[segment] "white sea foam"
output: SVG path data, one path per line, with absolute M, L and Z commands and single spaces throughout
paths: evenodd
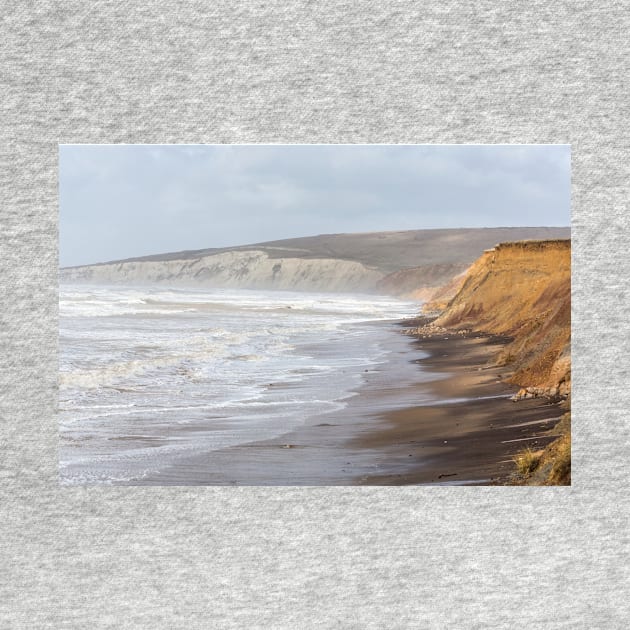
M 419 305 L 386 297 L 235 290 L 201 290 L 71 285 L 60 289 L 60 415 L 62 478 L 69 483 L 91 480 L 135 479 L 163 467 L 173 458 L 281 435 L 302 424 L 307 418 L 341 408 L 362 382 L 364 371 L 385 360 L 389 349 L 383 339 L 392 332 L 373 322 L 412 316 Z

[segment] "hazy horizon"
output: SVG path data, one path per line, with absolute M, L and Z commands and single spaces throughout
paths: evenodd
M 347 234 L 438 229 L 515 227 L 570 227 L 570 146 L 563 145 L 59 145 L 59 193 L 60 267 L 68 267 L 183 251 L 231 247 L 329 234 Z

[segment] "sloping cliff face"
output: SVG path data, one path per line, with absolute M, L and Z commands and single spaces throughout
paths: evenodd
M 447 307 L 449 303 L 459 291 L 466 279 L 468 271 L 471 267 L 467 266 L 462 272 L 454 276 L 444 285 L 430 291 L 425 298 L 425 302 L 422 308 L 423 312 L 429 315 L 443 312 Z
M 456 262 L 421 266 L 397 271 L 387 275 L 377 282 L 376 288 L 379 292 L 423 301 L 430 300 L 447 283 L 455 276 L 459 276 L 469 266 L 469 262 Z
M 355 261 L 331 259 L 272 258 L 264 251 L 248 250 L 226 252 L 191 260 L 133 261 L 64 269 L 61 274 L 62 280 L 72 282 L 99 282 L 133 284 L 144 283 L 166 283 L 170 285 L 195 285 L 237 288 L 291 290 L 308 289 L 314 291 L 370 291 L 384 274 Z
M 570 392 L 571 374 L 570 331 L 571 283 L 571 240 L 548 240 L 503 243 L 484 253 L 470 268 L 459 290 L 433 325 L 446 328 L 465 329 L 509 337 L 513 339 L 503 350 L 497 362 L 507 367 L 512 373 L 509 380 L 523 387 L 518 396 L 529 397 L 546 394 L 567 396 Z

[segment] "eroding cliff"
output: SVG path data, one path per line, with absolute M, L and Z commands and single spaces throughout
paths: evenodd
M 433 325 L 445 328 L 476 331 L 510 338 L 497 360 L 500 365 L 505 365 L 511 373 L 509 380 L 523 388 L 516 397 L 533 397 L 545 395 L 566 397 L 570 393 L 571 373 L 570 337 L 571 333 L 571 240 L 547 240 L 503 243 L 485 252 L 469 269 L 459 290 Z

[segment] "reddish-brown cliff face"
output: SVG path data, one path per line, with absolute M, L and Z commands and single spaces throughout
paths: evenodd
M 512 338 L 498 358 L 498 362 L 505 365 L 511 372 L 510 381 L 525 387 L 541 388 L 567 395 L 570 391 L 571 368 L 570 351 L 571 323 L 571 240 L 546 240 L 504 243 L 486 251 L 468 270 L 458 291 L 434 324 L 445 328 L 468 329 Z

